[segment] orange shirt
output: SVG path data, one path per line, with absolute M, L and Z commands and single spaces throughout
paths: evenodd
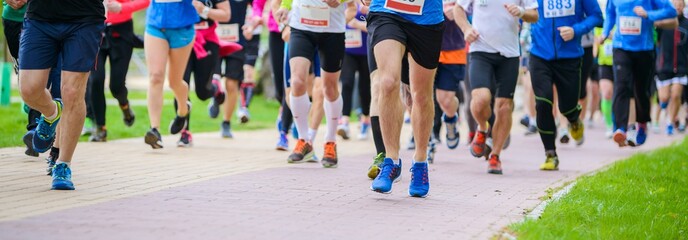
M 440 54 L 439 62 L 443 64 L 464 64 L 464 66 L 467 62 L 466 49 L 461 49 L 459 50 L 441 51 Z

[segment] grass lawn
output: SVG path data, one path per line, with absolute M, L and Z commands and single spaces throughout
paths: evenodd
M 566 196 L 549 204 L 539 220 L 528 220 L 509 227 L 519 239 L 688 239 L 688 138 L 681 143 L 647 153 L 635 155 L 629 159 L 615 163 L 608 169 L 591 176 L 582 177 Z
M 107 104 L 107 118 L 108 140 L 136 137 L 143 137 L 149 127 L 147 107 L 145 106 L 146 92 L 142 91 L 130 91 L 129 99 L 133 102 L 132 107 L 136 115 L 136 123 L 131 127 L 126 127 L 122 120 L 122 114 L 117 105 Z M 21 103 L 14 102 L 9 106 L 0 106 L 0 116 L 4 116 L 0 122 L 0 147 L 23 146 L 21 138 L 26 131 L 27 115 L 22 111 Z M 276 118 L 278 114 L 279 104 L 275 101 L 266 100 L 263 96 L 255 96 L 249 108 L 251 115 L 251 121 L 246 124 L 240 124 L 235 115 L 232 124 L 233 131 L 240 131 L 260 129 L 274 127 Z M 191 129 L 192 133 L 203 132 L 219 131 L 222 118 L 222 112 L 218 119 L 210 119 L 207 112 L 207 105 L 209 101 L 202 102 L 196 98 L 195 94 L 191 94 L 192 102 Z M 172 99 L 172 93 L 168 90 L 165 94 L 165 104 L 162 112 L 161 133 L 165 134 L 169 133 L 168 127 L 175 114 Z M 108 100 L 113 99 L 108 91 L 105 96 Z M 144 105 L 135 105 L 135 103 L 143 101 Z M 81 141 L 87 141 L 88 137 L 82 137 Z M 18 96 L 18 92 L 14 91 L 12 96 Z

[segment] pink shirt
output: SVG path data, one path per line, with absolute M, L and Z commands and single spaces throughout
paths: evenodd
M 267 5 L 268 0 L 254 0 L 252 5 L 253 9 L 253 13 L 252 14 L 253 18 L 263 18 L 263 13 L 266 3 Z M 270 32 L 280 32 L 278 23 L 276 21 L 273 16 L 272 11 L 270 11 L 267 23 L 267 26 Z

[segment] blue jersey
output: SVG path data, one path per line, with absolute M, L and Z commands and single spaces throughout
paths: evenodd
M 195 8 L 192 4 L 192 0 L 152 0 L 150 5 L 147 10 L 147 25 L 149 25 L 158 28 L 179 28 L 188 27 L 196 23 L 200 20 L 199 16 Z
M 610 31 L 616 26 L 613 38 L 613 47 L 629 51 L 648 51 L 654 49 L 654 21 L 677 17 L 676 11 L 668 0 L 609 0 L 606 9 L 606 19 L 604 23 L 604 36 L 609 36 Z M 647 18 L 642 18 L 636 15 L 632 10 L 637 6 L 642 6 L 647 12 Z
M 443 5 L 442 0 L 373 0 L 370 6 L 370 12 L 380 12 L 398 15 L 407 20 L 420 25 L 431 25 L 438 24 L 444 21 Z

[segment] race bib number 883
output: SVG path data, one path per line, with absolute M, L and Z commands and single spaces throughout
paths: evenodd
M 551 18 L 571 16 L 575 15 L 575 8 L 576 10 L 575 0 L 544 0 L 544 14 L 545 18 Z

